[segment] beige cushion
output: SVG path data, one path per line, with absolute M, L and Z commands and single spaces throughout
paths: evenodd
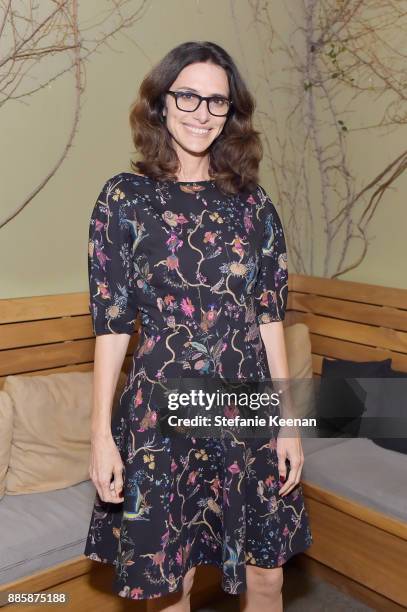
M 80 372 L 59 373 L 43 376 L 7 376 L 4 387 L 12 399 L 14 412 L 14 423 L 9 468 L 6 479 L 6 494 L 12 495 L 61 489 L 89 479 L 90 441 L 90 424 L 92 396 L 93 372 Z M 114 401 L 116 405 L 118 397 L 119 382 Z M 123 384 L 124 375 L 119 380 Z
M 293 400 L 295 416 L 301 418 L 315 416 L 315 397 L 314 386 L 315 382 L 313 378 L 312 362 L 311 343 L 308 326 L 303 323 L 298 323 L 284 327 L 284 331 L 290 380 L 291 388 L 291 395 Z
M 0 390 L 0 499 L 4 496 L 6 483 L 6 475 L 8 468 L 11 449 L 13 417 L 13 408 L 11 399 L 7 392 Z

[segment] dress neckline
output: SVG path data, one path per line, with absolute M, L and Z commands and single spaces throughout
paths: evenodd
M 175 185 L 193 185 L 198 184 L 196 185 L 203 184 L 209 184 L 214 183 L 214 179 L 203 179 L 205 180 L 193 181 L 195 180 L 187 181 L 167 181 Z M 131 172 L 131 174 L 138 178 L 149 178 L 148 176 L 144 175 L 137 174 L 133 172 Z
M 206 180 L 193 181 L 195 180 L 187 181 L 174 181 L 175 184 L 204 184 L 211 183 L 215 180 L 213 179 L 204 179 Z

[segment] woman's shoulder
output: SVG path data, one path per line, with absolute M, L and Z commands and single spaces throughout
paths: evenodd
M 257 184 L 255 188 L 251 191 L 252 203 L 255 204 L 257 215 L 258 218 L 262 219 L 265 225 L 272 223 L 277 227 L 282 226 L 282 211 L 279 213 L 279 207 L 275 202 L 274 197 L 272 197 L 270 192 L 262 184 Z
M 146 176 L 127 171 L 121 171 L 111 176 L 105 180 L 102 190 L 103 191 L 116 194 L 120 192 L 125 194 L 134 192 L 134 191 L 138 192 L 142 191 L 147 187 L 152 184 L 152 179 Z
M 271 196 L 269 191 L 261 184 L 257 184 L 255 190 L 253 192 L 262 210 L 264 209 L 269 212 L 272 211 L 272 212 L 276 211 L 277 213 L 277 208 Z
M 122 171 L 110 176 L 99 187 L 98 192 L 99 192 L 93 207 L 92 218 L 99 218 L 108 216 L 119 219 L 127 210 L 146 198 L 150 197 L 150 185 L 148 177 L 136 174 L 126 171 Z

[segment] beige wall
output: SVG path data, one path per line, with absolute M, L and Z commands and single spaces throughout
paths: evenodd
M 260 65 L 264 50 L 263 43 L 247 25 L 251 17 L 249 2 L 231 3 L 225 0 L 152 0 L 144 19 L 126 32 L 126 36 L 118 35 L 111 44 L 117 52 L 105 47 L 92 57 L 86 68 L 86 86 L 78 132 L 67 158 L 55 176 L 32 202 L 2 230 L 0 245 L 1 275 L 0 298 L 87 291 L 87 240 L 89 216 L 98 192 L 105 180 L 117 172 L 128 169 L 132 148 L 128 123 L 128 110 L 144 73 L 172 47 L 187 40 L 211 40 L 225 47 L 235 59 L 257 99 L 259 110 L 270 110 L 267 88 L 263 86 Z M 53 83 L 50 87 L 30 98 L 29 104 L 9 103 L 0 110 L 1 217 L 11 212 L 47 173 L 63 149 L 71 124 L 74 105 L 74 83 L 72 75 L 66 75 Z M 407 185 L 405 175 L 379 208 L 370 230 L 371 246 L 362 265 L 342 278 L 397 287 L 407 287 L 405 240 L 404 236 L 407 219 L 404 192 Z M 353 171 L 361 185 L 402 149 L 403 132 L 399 130 L 392 137 L 380 140 L 377 134 L 359 144 L 357 132 L 352 137 L 352 155 Z M 286 40 L 290 39 L 292 25 L 284 11 L 283 2 L 272 2 L 274 24 Z M 279 205 L 281 189 L 291 190 L 281 176 L 278 194 L 268 164 L 263 164 L 261 182 Z M 320 262 L 311 272 L 323 276 L 323 235 L 317 232 L 314 238 L 315 250 L 321 252 Z M 86 16 L 82 7 L 81 19 L 89 19 L 98 14 L 99 0 L 86 0 Z M 284 112 L 284 95 L 273 108 L 273 112 Z M 316 188 L 315 215 L 319 214 Z M 276 69 L 275 80 L 281 73 Z M 361 118 L 366 110 L 360 108 Z

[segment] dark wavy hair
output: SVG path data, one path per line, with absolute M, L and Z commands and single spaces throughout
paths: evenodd
M 254 189 L 258 182 L 259 164 L 264 154 L 259 132 L 254 129 L 252 124 L 255 102 L 230 55 L 221 47 L 211 42 L 201 41 L 183 43 L 174 48 L 146 75 L 141 84 L 137 100 L 131 105 L 130 120 L 133 142 L 141 157 L 139 161 L 131 161 L 131 167 L 136 173 L 143 174 L 157 180 L 176 180 L 179 169 L 179 160 L 171 142 L 171 137 L 162 116 L 165 100 L 165 93 L 176 79 L 181 70 L 188 65 L 199 62 L 208 62 L 222 67 L 227 74 L 232 104 L 222 131 L 209 148 L 209 175 L 224 193 L 235 194 L 245 189 Z

